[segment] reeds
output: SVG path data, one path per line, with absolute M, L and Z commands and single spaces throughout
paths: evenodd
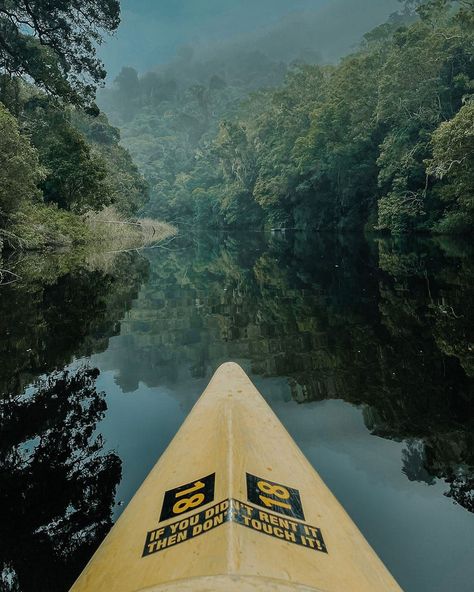
M 149 218 L 128 219 L 110 206 L 98 212 L 87 213 L 84 219 L 94 241 L 110 252 L 116 252 L 143 248 L 157 245 L 166 239 L 173 237 L 177 231 L 172 225 Z

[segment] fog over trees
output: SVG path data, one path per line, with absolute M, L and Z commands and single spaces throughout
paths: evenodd
M 187 224 L 225 228 L 248 227 L 365 230 L 397 234 L 414 232 L 467 233 L 473 229 L 472 148 L 473 31 L 473 5 L 471 1 L 434 0 L 398 2 L 366 2 L 341 0 L 311 12 L 295 12 L 257 32 L 248 33 L 213 44 L 180 47 L 172 60 L 141 73 L 131 66 L 123 67 L 111 87 L 100 94 L 100 105 L 123 131 L 123 140 L 150 183 L 151 199 L 143 211 L 153 216 Z
M 172 61 L 178 50 L 184 46 L 191 46 L 196 54 L 207 60 L 213 58 L 228 59 L 233 52 L 251 49 L 264 52 L 273 59 L 289 61 L 306 52 L 320 52 L 328 59 L 337 59 L 357 43 L 365 32 L 384 21 L 388 15 L 399 8 L 398 0 L 279 0 L 200 0 L 196 2 L 187 0 L 162 0 L 158 3 L 151 0 L 124 0 L 122 4 L 122 24 L 112 39 L 99 48 L 99 53 L 106 64 L 110 83 L 124 65 L 133 67 L 142 73 Z

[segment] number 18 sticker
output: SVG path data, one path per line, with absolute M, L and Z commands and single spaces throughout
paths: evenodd
M 305 519 L 302 506 L 299 490 L 246 473 L 247 483 L 247 492 L 248 500 L 257 505 L 276 512 L 303 520 Z
M 160 518 L 160 522 L 172 518 L 179 516 L 198 508 L 214 500 L 215 473 L 165 492 Z

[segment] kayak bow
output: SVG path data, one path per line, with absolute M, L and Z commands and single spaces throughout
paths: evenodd
M 306 459 L 244 372 L 237 364 L 228 363 L 221 366 L 166 451 L 146 479 L 72 588 L 70 592 L 160 592 L 165 591 L 220 592 L 402 592 L 400 588 L 344 510 Z

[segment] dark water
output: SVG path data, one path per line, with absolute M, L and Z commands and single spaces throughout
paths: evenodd
M 219 363 L 233 359 L 241 364 L 406 592 L 473 591 L 474 571 L 474 253 L 472 246 L 446 240 L 388 241 L 353 237 L 314 237 L 299 235 L 218 235 L 176 240 L 169 248 L 110 256 L 54 255 L 9 261 L 22 280 L 0 288 L 0 417 L 0 525 L 1 591 L 66 591 L 173 436 Z

